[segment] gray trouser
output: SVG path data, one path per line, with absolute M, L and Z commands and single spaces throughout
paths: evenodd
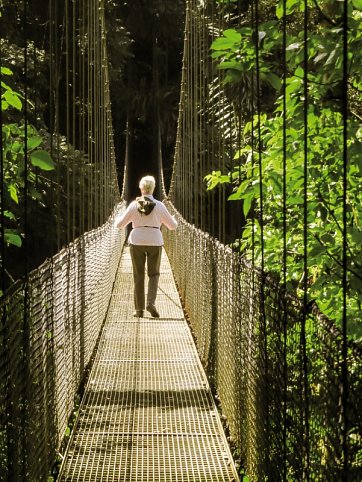
M 160 271 L 160 264 L 161 260 L 162 246 L 154 246 L 130 245 L 130 250 L 133 268 L 134 288 L 134 302 L 136 310 L 144 310 L 145 306 L 145 294 L 144 283 L 146 258 L 147 260 L 147 272 L 149 279 L 148 284 L 147 301 L 147 305 L 154 305 L 156 300 Z

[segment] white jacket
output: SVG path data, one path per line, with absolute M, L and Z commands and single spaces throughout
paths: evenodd
M 153 200 L 156 205 L 150 214 L 146 215 L 140 213 L 137 208 L 137 202 L 133 201 L 122 215 L 116 217 L 115 222 L 115 226 L 118 228 L 122 228 L 131 223 L 133 228 L 129 237 L 129 242 L 135 245 L 158 246 L 163 246 L 163 237 L 160 229 L 162 225 L 165 225 L 168 229 L 173 230 L 177 228 L 177 223 L 173 216 L 168 211 L 164 204 L 154 198 L 150 195 L 145 196 Z

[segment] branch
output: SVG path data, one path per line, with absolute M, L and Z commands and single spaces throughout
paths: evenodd
M 335 22 L 329 17 L 325 14 L 319 5 L 317 1 L 318 0 L 313 0 L 313 2 L 320 13 L 325 20 L 329 23 L 334 26 L 337 26 L 337 23 Z
M 362 91 L 362 89 L 360 89 L 352 84 L 351 82 L 348 82 L 349 87 L 359 93 L 361 93 Z
M 329 257 L 334 260 L 336 264 L 343 268 L 343 263 L 326 249 L 326 252 Z M 361 276 L 356 272 L 353 270 L 349 268 L 347 268 L 348 273 L 349 272 L 362 281 L 362 276 Z M 315 234 L 314 236 L 320 244 L 322 246 L 325 248 L 326 247 L 324 243 L 321 240 L 318 235 Z
M 355 112 L 356 111 L 351 110 L 351 113 L 361 121 L 362 121 L 362 117 Z
M 320 190 L 320 188 L 318 188 L 318 193 L 322 202 L 335 222 L 339 230 L 343 237 L 344 232 L 337 219 L 334 214 L 334 212 L 330 207 L 330 206 L 324 198 Z M 354 257 L 354 256 L 349 245 L 347 243 L 347 247 L 349 252 L 352 257 Z M 358 266 L 359 266 L 357 262 L 356 264 Z
M 5 268 L 4 270 L 6 274 L 9 278 L 12 283 L 16 282 L 15 281 L 15 280 L 9 271 Z

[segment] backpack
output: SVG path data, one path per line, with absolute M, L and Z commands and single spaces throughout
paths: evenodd
M 137 209 L 141 214 L 142 215 L 149 215 L 155 207 L 156 203 L 150 199 L 145 196 L 143 196 L 136 198 L 137 208 Z

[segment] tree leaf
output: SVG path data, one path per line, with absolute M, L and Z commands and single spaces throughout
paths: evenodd
M 8 189 L 11 199 L 13 199 L 17 204 L 19 203 L 18 194 L 18 189 L 16 185 L 14 184 L 10 184 L 8 185 Z
M 224 36 L 229 39 L 234 43 L 239 43 L 241 40 L 241 34 L 234 29 L 228 29 L 223 32 L 223 34 Z
M 33 136 L 28 139 L 27 144 L 28 149 L 31 150 L 37 148 L 42 142 L 42 138 L 39 136 Z
M 286 49 L 287 51 L 292 50 L 298 49 L 301 45 L 300 43 L 296 42 L 294 43 L 293 43 L 287 46 Z
M 32 165 L 41 169 L 45 171 L 50 171 L 55 169 L 54 163 L 51 157 L 47 151 L 43 150 L 37 150 L 33 152 L 32 152 L 30 157 Z
M 4 216 L 10 219 L 14 220 L 16 219 L 15 215 L 10 211 L 6 210 L 4 212 Z
M 8 90 L 3 94 L 3 96 L 8 104 L 18 110 L 21 111 L 22 107 L 22 103 L 18 95 L 13 92 L 14 91 Z
M 271 72 L 269 72 L 266 77 L 269 83 L 277 90 L 279 90 L 281 86 L 281 81 L 279 77 L 278 76 Z
M 247 216 L 250 210 L 252 201 L 254 197 L 254 193 L 252 192 L 244 199 L 243 206 L 243 212 L 245 217 Z
M 9 76 L 13 75 L 13 73 L 9 68 L 1 66 L 1 74 L 4 75 L 9 75 Z
M 238 200 L 242 199 L 244 194 L 245 194 L 245 191 L 251 182 L 251 179 L 246 179 L 239 185 L 237 191 L 231 194 L 228 198 L 228 200 Z
M 234 42 L 231 40 L 225 37 L 220 37 L 213 41 L 210 48 L 213 50 L 228 50 L 234 47 Z
M 297 77 L 304 78 L 304 69 L 300 66 L 298 66 L 295 71 L 295 74 L 293 74 Z
M 5 240 L 7 244 L 9 244 L 13 245 L 17 247 L 21 247 L 22 243 L 22 241 L 21 237 L 17 234 L 7 231 L 5 231 Z

